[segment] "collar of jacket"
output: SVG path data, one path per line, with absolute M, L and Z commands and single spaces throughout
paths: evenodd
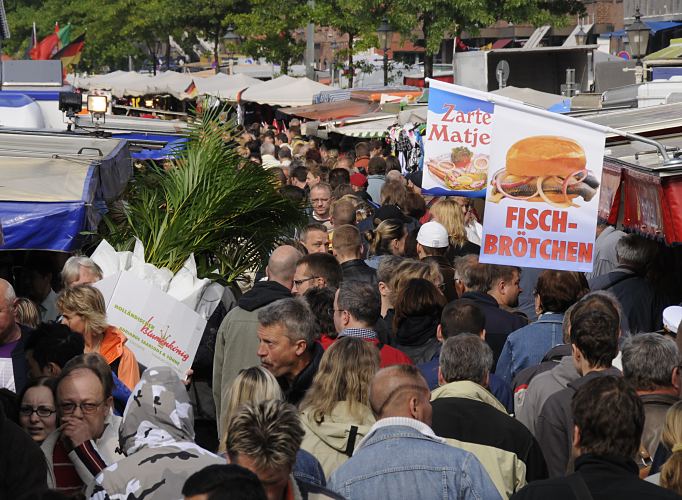
M 499 305 L 496 299 L 487 293 L 471 291 L 472 292 L 465 292 L 461 298 L 468 298 L 477 301 L 483 302 L 490 306 L 494 306 L 499 308 Z
M 477 383 L 470 381 L 457 381 L 443 385 L 432 391 L 431 396 L 432 401 L 442 398 L 465 398 L 485 403 L 497 409 L 507 415 L 505 407 L 487 390 Z
M 639 470 L 636 464 L 632 459 L 628 457 L 609 455 L 595 455 L 587 453 L 580 456 L 575 460 L 575 470 L 584 473 L 593 473 L 605 472 L 613 474 L 629 475 L 638 476 Z
M 311 385 L 314 377 L 317 372 L 321 358 L 325 351 L 318 342 L 314 342 L 311 354 L 311 359 L 307 366 L 302 370 L 289 385 L 286 377 L 279 377 L 278 380 L 285 393 L 287 401 L 291 397 L 300 402 L 300 400 Z
M 417 433 L 421 436 L 443 443 L 447 443 L 444 439 L 436 436 L 433 430 L 426 424 L 418 420 L 406 417 L 388 417 L 377 421 L 370 429 L 366 436 L 362 440 L 356 448 L 356 450 L 371 443 L 376 433 L 381 430 L 393 427 L 398 427 L 409 428 L 413 433 Z
M 536 323 L 556 323 L 563 324 L 564 313 L 554 313 L 549 312 L 545 313 L 542 313 L 535 322 Z
M 576 391 L 591 379 L 602 376 L 610 376 L 621 377 L 622 375 L 621 371 L 614 367 L 610 367 L 605 369 L 590 372 L 585 375 L 581 376 L 576 380 L 568 384 L 568 388 L 569 387 Z
M 638 394 L 640 399 L 645 406 L 652 406 L 656 405 L 671 406 L 680 400 L 680 398 L 673 394 L 665 392 L 649 392 L 651 393 Z

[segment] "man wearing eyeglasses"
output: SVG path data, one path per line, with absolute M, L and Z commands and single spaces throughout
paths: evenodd
M 47 483 L 48 487 L 67 494 L 80 492 L 105 468 L 124 457 L 116 451 L 120 418 L 113 415 L 111 411 L 113 400 L 112 396 L 113 380 L 110 369 L 106 372 L 106 361 L 100 367 L 96 360 L 88 359 L 94 354 L 87 354 L 75 358 L 66 365 L 59 378 L 57 389 L 57 407 L 60 417 L 61 426 L 46 439 L 41 446 L 48 465 Z
M 330 185 L 326 183 L 320 182 L 313 187 L 310 192 L 310 200 L 312 209 L 311 222 L 323 223 L 327 230 L 332 230 L 331 217 L 332 190 Z
M 314 253 L 303 256 L 297 263 L 293 280 L 292 295 L 297 296 L 302 296 L 309 288 L 327 288 L 337 289 L 342 279 L 342 270 L 340 265 L 336 258 L 330 254 L 324 253 Z

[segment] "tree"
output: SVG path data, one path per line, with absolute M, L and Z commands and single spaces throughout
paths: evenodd
M 354 0 L 316 0 L 314 10 L 315 23 L 331 27 L 340 33 L 348 36 L 348 47 L 346 53 L 349 71 L 349 87 L 353 87 L 353 83 L 355 66 L 353 57 L 358 39 L 373 40 L 377 14 L 381 9 L 380 0 L 368 0 L 361 2 Z
M 296 32 L 307 24 L 313 18 L 310 6 L 305 2 L 298 0 L 251 0 L 247 9 L 236 18 L 236 31 L 247 38 L 242 45 L 242 50 L 256 58 L 264 58 L 271 63 L 279 63 L 281 67 L 281 73 L 286 74 L 291 63 L 300 60 L 304 52 L 305 44 L 301 37 L 295 36 Z
M 164 45 L 168 46 L 170 36 L 181 36 L 185 22 L 183 15 L 183 6 L 179 0 L 129 0 L 129 15 L 122 34 L 129 39 L 136 40 L 145 47 L 152 62 L 153 75 L 156 75 L 158 58 L 161 49 Z
M 475 34 L 480 27 L 491 25 L 498 20 L 505 20 L 516 24 L 529 23 L 534 25 L 551 24 L 555 26 L 565 25 L 568 21 L 566 16 L 581 13 L 585 10 L 582 2 L 578 0 L 442 0 L 422 0 L 416 3 L 406 0 L 395 0 L 389 7 L 390 18 L 393 25 L 405 36 L 416 38 L 414 31 L 415 26 L 420 27 L 423 34 L 423 44 L 425 49 L 424 72 L 426 77 L 433 77 L 433 57 L 440 48 L 442 40 L 446 37 L 458 36 L 464 31 Z

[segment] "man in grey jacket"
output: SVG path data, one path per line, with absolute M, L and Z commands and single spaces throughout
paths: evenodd
M 611 367 L 612 363 L 618 352 L 618 340 L 620 332 L 618 311 L 609 299 L 599 295 L 595 295 L 583 300 L 576 305 L 572 313 L 570 331 L 573 362 L 581 377 L 571 383 L 564 389 L 551 396 L 542 407 L 536 423 L 536 435 L 546 460 L 550 477 L 560 477 L 573 470 L 572 455 L 572 439 L 574 427 L 571 403 L 573 396 L 578 389 L 594 378 L 606 375 L 620 375 L 619 371 Z
M 290 297 L 297 261 L 302 257 L 301 253 L 292 246 L 284 245 L 275 249 L 271 255 L 266 268 L 267 281 L 258 281 L 253 288 L 239 299 L 238 306 L 229 312 L 222 322 L 217 335 L 213 366 L 213 394 L 218 415 L 218 436 L 222 436 L 227 409 L 226 392 L 241 369 L 259 365 L 260 361 L 257 354 L 259 343 L 257 333 L 258 323 L 258 311 L 277 300 Z

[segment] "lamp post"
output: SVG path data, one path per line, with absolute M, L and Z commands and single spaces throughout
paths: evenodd
M 330 45 L 332 52 L 331 76 L 331 84 L 333 87 L 335 83 L 336 63 L 337 57 L 338 43 L 334 40 L 333 40 Z
M 651 32 L 649 27 L 645 23 L 641 21 L 641 17 L 639 7 L 637 7 L 635 14 L 635 20 L 632 24 L 625 28 L 629 46 L 632 56 L 636 57 L 636 77 L 637 83 L 642 83 L 643 79 L 643 68 L 642 57 L 646 55 L 649 40 Z
M 574 35 L 575 37 L 576 45 L 581 46 L 586 45 L 588 36 L 586 32 L 584 31 L 582 23 L 581 23 L 579 27 L 579 31 Z
M 388 51 L 392 39 L 393 29 L 386 18 L 383 18 L 377 29 L 377 35 L 380 47 L 383 49 L 383 64 L 384 82 L 384 86 L 388 86 Z
M 234 32 L 234 27 L 231 23 L 227 28 L 226 32 L 223 38 L 226 48 L 229 59 L 228 70 L 228 74 L 233 75 L 233 64 L 231 54 L 231 48 L 232 44 L 237 44 L 240 40 L 240 36 Z

